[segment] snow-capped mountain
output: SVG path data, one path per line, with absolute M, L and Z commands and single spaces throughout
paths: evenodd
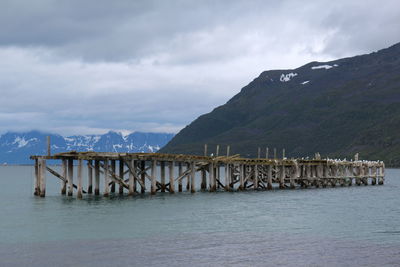
M 27 164 L 32 163 L 28 156 L 33 155 L 46 154 L 46 137 L 50 135 L 51 141 L 51 152 L 56 153 L 70 151 L 86 151 L 109 152 L 156 152 L 167 143 L 175 135 L 167 133 L 153 133 L 135 132 L 128 135 L 123 135 L 119 133 L 111 131 L 102 135 L 78 135 L 65 137 L 55 134 L 44 133 L 36 131 L 32 131 L 24 133 L 9 132 L 0 136 L 0 164 Z

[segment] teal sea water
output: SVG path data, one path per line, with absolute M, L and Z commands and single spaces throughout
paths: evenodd
M 58 179 L 47 174 L 47 198 L 33 197 L 33 166 L 0 166 L 0 266 L 128 266 L 286 266 L 400 266 L 400 169 L 387 169 L 385 185 L 341 187 L 320 189 L 309 189 L 210 193 L 206 192 L 186 193 L 148 195 L 133 197 L 115 195 L 108 199 L 102 197 L 86 196 L 81 200 L 60 195 Z

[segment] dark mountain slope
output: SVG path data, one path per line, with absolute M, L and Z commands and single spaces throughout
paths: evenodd
M 360 151 L 362 158 L 391 160 L 390 164 L 400 164 L 400 43 L 391 47 L 369 54 L 322 63 L 312 62 L 294 70 L 281 70 L 265 71 L 225 104 L 198 118 L 180 132 L 163 148 L 160 152 L 201 154 L 205 142 L 212 147 L 217 144 L 224 145 L 230 144 L 232 152 L 255 157 L 258 147 L 268 147 L 286 148 L 288 156 L 292 157 L 312 155 L 315 151 L 328 156 L 348 157 Z

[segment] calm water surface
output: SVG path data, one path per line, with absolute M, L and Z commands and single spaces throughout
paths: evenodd
M 61 196 L 57 179 L 49 174 L 46 199 L 33 197 L 33 168 L 29 166 L 1 166 L 0 171 L 0 266 L 20 266 L 24 265 L 43 266 L 125 266 L 129 265 L 146 266 L 277 266 L 400 266 L 400 170 L 390 169 L 386 171 L 386 181 L 384 186 L 358 186 L 317 189 L 279 190 L 254 192 L 186 193 L 147 195 L 133 198 L 114 196 L 109 199 L 84 196 L 83 200 Z

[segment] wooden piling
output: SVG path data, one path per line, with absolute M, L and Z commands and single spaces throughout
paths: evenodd
M 120 159 L 119 162 L 119 177 L 120 177 L 123 182 L 124 180 L 124 164 L 125 164 L 123 159 Z M 122 195 L 123 195 L 124 191 L 124 188 L 122 184 L 119 184 L 119 194 Z
M 286 170 L 284 165 L 282 164 L 280 172 L 279 187 L 280 189 L 284 189 L 285 188 L 285 184 Z
M 258 165 L 254 165 L 254 171 L 253 184 L 253 188 L 254 190 L 258 190 L 258 185 L 259 187 L 258 180 L 258 176 L 259 174 L 258 169 Z
M 293 165 L 291 169 L 290 182 L 290 187 L 291 189 L 295 189 L 295 179 L 297 179 L 298 167 L 297 161 L 293 161 Z
M 175 191 L 174 178 L 174 165 L 175 167 L 174 161 L 170 161 L 172 162 L 169 162 L 169 191 L 172 195 Z
M 178 175 L 180 178 L 183 173 L 182 167 L 182 163 L 180 161 L 178 164 Z M 182 192 L 182 179 L 179 179 L 178 182 L 178 192 Z
M 203 191 L 207 189 L 207 173 L 205 167 L 203 166 L 201 170 L 201 190 Z
M 116 160 L 111 160 L 111 169 L 112 173 L 114 173 L 115 175 L 116 171 Z M 115 183 L 113 180 L 111 183 L 111 193 L 115 193 Z
M 196 192 L 195 187 L 195 179 L 196 165 L 194 161 L 190 164 L 191 166 L 191 170 L 190 179 L 191 179 L 190 183 L 191 189 L 191 193 L 195 193 Z
M 268 165 L 267 168 L 267 188 L 268 190 L 272 190 L 273 189 L 272 182 L 272 174 L 273 176 L 272 171 L 273 167 L 272 165 Z
M 134 196 L 135 192 L 134 179 L 136 174 L 134 173 L 136 169 L 135 168 L 135 161 L 132 159 L 128 162 L 129 166 L 129 186 L 128 195 L 130 196 Z
M 156 177 L 157 161 L 155 160 L 153 160 L 151 164 L 151 193 L 152 195 L 156 194 L 157 187 L 156 186 Z
M 68 196 L 72 196 L 73 194 L 73 159 L 68 159 L 68 190 Z
M 61 183 L 61 193 L 62 195 L 66 195 L 67 185 L 67 161 L 68 160 L 64 159 L 62 161 L 62 168 L 61 173 L 62 171 L 62 175 L 64 178 L 63 182 L 62 180 Z
M 204 156 L 208 156 L 208 150 L 207 152 L 208 148 L 208 145 L 206 144 L 204 144 Z
M 245 166 L 244 164 L 240 164 L 239 166 L 240 170 L 239 179 L 240 179 L 239 190 L 244 190 L 245 188 L 244 184 L 245 176 Z
M 40 197 L 45 197 L 46 193 L 46 161 L 45 159 L 41 159 L 40 168 Z
M 216 182 L 215 177 L 214 173 L 215 175 L 215 170 L 213 162 L 212 161 L 209 165 L 209 178 L 210 192 L 215 192 L 216 190 Z
M 141 168 L 140 171 L 141 169 L 141 193 L 144 194 L 146 189 L 145 186 L 146 186 L 145 182 L 146 174 L 146 164 L 144 160 L 142 160 L 140 164 Z
M 191 178 L 190 172 L 187 176 L 186 174 L 186 191 L 189 191 L 190 190 Z M 191 169 L 191 164 L 192 163 L 188 162 L 186 164 L 186 171 L 190 171 Z
M 88 188 L 87 192 L 88 194 L 92 194 L 93 192 L 93 171 L 92 167 L 93 168 L 92 162 L 93 161 L 89 160 L 87 162 L 88 179 Z
M 35 169 L 35 173 L 34 190 L 34 195 L 39 196 L 40 194 L 40 180 L 39 165 L 39 161 L 37 157 L 35 160 L 35 166 L 34 164 Z
M 77 180 L 78 178 L 77 193 L 77 198 L 80 199 L 83 197 L 82 192 L 82 173 L 83 165 L 83 161 L 84 160 L 80 159 L 78 161 Z
M 161 161 L 160 163 L 161 179 L 161 192 L 165 192 L 166 191 L 165 174 L 165 161 Z
M 225 189 L 226 191 L 230 191 L 230 165 L 229 163 L 225 163 Z
M 110 189 L 109 182 L 110 184 L 109 169 L 109 161 L 110 160 L 106 159 L 104 161 L 104 168 L 103 166 L 104 172 L 104 197 L 109 197 L 110 193 Z
M 99 160 L 95 160 L 95 167 L 94 165 L 95 173 L 95 195 L 99 195 L 100 193 L 99 186 L 100 188 L 100 164 Z

